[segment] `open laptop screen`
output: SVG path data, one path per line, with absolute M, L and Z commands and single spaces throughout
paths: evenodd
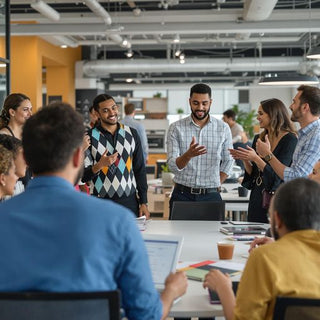
M 166 277 L 168 276 L 170 272 L 175 272 L 177 263 L 180 255 L 183 238 L 179 236 L 157 235 L 144 235 L 144 239 L 148 254 L 149 258 L 150 267 L 152 272 L 153 280 L 156 288 L 160 289 L 164 287 Z

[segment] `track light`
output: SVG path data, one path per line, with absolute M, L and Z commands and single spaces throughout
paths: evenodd
M 37 0 L 33 2 L 30 5 L 33 9 L 37 11 L 47 18 L 51 20 L 56 21 L 60 20 L 60 16 L 59 12 L 58 12 L 50 6 L 41 0 Z
M 180 48 L 179 50 L 178 48 L 175 52 L 175 56 L 178 57 L 180 56 L 181 52 Z
M 320 59 L 320 46 L 318 47 L 310 48 L 307 54 L 307 58 L 312 59 Z
M 174 43 L 179 43 L 180 42 L 180 38 L 179 34 L 176 34 L 173 40 Z
M 129 58 L 133 57 L 134 53 L 133 53 L 132 49 L 130 49 L 126 52 L 125 53 L 126 57 Z
M 184 60 L 185 58 L 185 54 L 183 53 L 182 52 L 179 56 L 180 61 L 181 60 Z

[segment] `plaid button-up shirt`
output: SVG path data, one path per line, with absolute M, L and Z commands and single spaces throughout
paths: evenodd
M 299 130 L 298 135 L 298 142 L 292 159 L 292 163 L 290 167 L 285 168 L 284 173 L 284 181 L 288 181 L 300 177 L 305 177 L 309 175 L 312 171 L 314 165 L 320 158 L 320 120 L 317 120 L 303 128 Z
M 170 125 L 167 138 L 168 164 L 171 171 L 175 174 L 174 181 L 185 186 L 199 188 L 212 188 L 220 186 L 220 172 L 225 172 L 228 176 L 232 170 L 233 160 L 228 149 L 232 148 L 232 140 L 230 128 L 226 123 L 211 116 L 206 125 L 202 128 L 195 124 L 191 116 L 187 117 Z M 184 154 L 189 148 L 193 135 L 196 139 L 196 142 L 206 147 L 208 153 L 192 158 L 184 169 L 179 170 L 176 164 L 176 158 Z

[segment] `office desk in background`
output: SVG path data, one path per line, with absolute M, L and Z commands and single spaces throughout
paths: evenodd
M 222 185 L 222 190 L 226 190 L 228 192 L 221 192 L 221 197 L 226 203 L 226 213 L 230 213 L 228 218 L 231 220 L 241 220 L 241 213 L 244 213 L 242 219 L 246 220 L 250 191 L 246 197 L 239 197 L 238 192 L 238 187 L 241 185 L 237 183 L 226 183 Z M 161 179 L 154 179 L 147 182 L 149 186 L 148 193 L 149 211 L 152 213 L 162 213 L 162 218 L 166 220 L 169 218 L 169 201 L 171 192 L 171 188 L 163 188 L 161 184 Z
M 214 221 L 174 221 L 156 220 L 149 223 L 145 233 L 150 234 L 182 235 L 184 238 L 180 260 L 184 262 L 196 262 L 208 260 L 218 261 L 217 242 L 227 237 L 218 231 L 221 226 L 220 222 Z M 186 295 L 171 308 L 170 317 L 204 317 L 223 316 L 222 305 L 213 305 L 209 303 L 208 292 L 202 286 L 202 282 L 190 280 L 188 280 L 188 289 Z M 246 263 L 246 259 L 241 256 L 248 253 L 249 245 L 240 241 L 235 241 L 235 248 L 232 262 Z

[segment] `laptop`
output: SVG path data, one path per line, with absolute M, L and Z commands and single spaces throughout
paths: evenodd
M 148 254 L 149 258 L 149 262 L 152 274 L 154 284 L 156 288 L 161 293 L 165 287 L 165 281 L 168 275 L 172 272 L 176 272 L 176 266 L 180 256 L 183 240 L 182 236 L 165 235 L 151 234 L 143 234 L 145 244 Z

